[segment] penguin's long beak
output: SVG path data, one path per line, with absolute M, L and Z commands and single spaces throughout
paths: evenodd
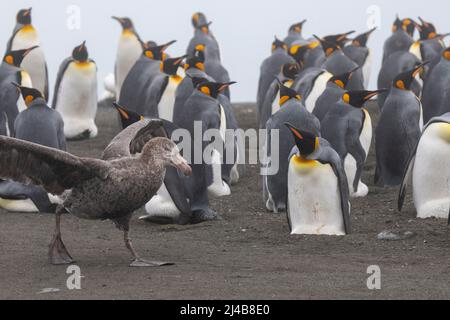
M 25 51 L 24 50 L 23 57 L 26 57 L 30 52 L 39 47 L 40 46 L 35 46 L 31 47 Z
M 380 90 L 372 91 L 369 93 L 364 97 L 364 101 L 368 101 L 374 97 L 380 94 L 381 93 L 387 92 L 390 90 L 386 89 L 378 89 Z
M 417 66 L 416 67 L 413 72 L 412 75 L 413 79 L 414 78 L 420 73 L 423 68 L 424 67 L 430 63 L 429 61 L 426 61 Z
M 32 7 L 29 8 L 29 9 L 24 12 L 24 16 L 29 16 L 30 15 L 32 11 Z
M 238 82 L 233 82 L 235 81 L 227 83 L 222 83 L 219 88 L 219 92 L 223 92 L 224 90 L 232 85 L 237 83 Z
M 173 40 L 167 43 L 162 45 L 161 47 L 161 51 L 164 51 L 173 44 L 177 42 L 177 40 Z

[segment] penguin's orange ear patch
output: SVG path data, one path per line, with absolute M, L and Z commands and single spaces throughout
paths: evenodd
M 335 84 L 339 86 L 339 87 L 343 89 L 345 86 L 343 82 L 340 80 L 338 79 L 334 81 Z
M 404 81 L 400 80 L 398 80 L 395 85 L 398 89 L 405 89 L 405 85 Z
M 450 60 L 450 51 L 445 51 L 443 55 L 446 60 Z
M 334 50 L 333 48 L 328 48 L 326 51 L 326 55 L 329 56 L 332 54 L 333 54 Z
M 195 64 L 195 67 L 200 70 L 205 71 L 205 68 L 203 63 L 199 62 Z
M 279 105 L 282 106 L 291 98 L 288 96 L 283 96 L 281 97 L 280 98 Z
M 149 51 L 146 51 L 145 54 L 148 58 L 153 59 L 154 59 L 154 55 L 153 52 Z
M 345 93 L 342 98 L 344 102 L 349 103 L 350 103 L 350 95 L 347 93 Z
M 206 86 L 202 86 L 200 89 L 201 92 L 209 96 L 211 95 L 211 93 L 210 88 Z
M 5 57 L 5 61 L 9 64 L 11 65 L 14 64 L 14 60 L 13 56 L 9 55 Z
M 28 105 L 32 103 L 34 99 L 35 98 L 31 95 L 29 95 L 25 97 L 25 103 Z

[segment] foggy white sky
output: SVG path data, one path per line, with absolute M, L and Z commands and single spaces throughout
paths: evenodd
M 270 53 L 270 45 L 274 35 L 285 37 L 288 26 L 303 19 L 308 19 L 304 32 L 307 37 L 313 34 L 324 35 L 354 30 L 362 32 L 367 30 L 368 8 L 374 5 L 380 8 L 381 29 L 374 34 L 369 44 L 374 53 L 374 65 L 373 80 L 378 72 L 384 39 L 389 36 L 391 25 L 397 12 L 402 17 L 408 16 L 415 19 L 419 15 L 426 19 L 435 23 L 440 33 L 450 32 L 450 22 L 447 17 L 450 5 L 443 0 L 427 0 L 425 6 L 423 1 L 413 0 L 358 0 L 326 0 L 312 1 L 290 0 L 260 0 L 256 1 L 232 0 L 171 0 L 167 1 L 143 0 L 14 0 L 12 1 L 0 1 L 0 50 L 3 54 L 5 46 L 14 26 L 16 12 L 22 8 L 33 7 L 33 23 L 39 31 L 49 66 L 52 93 L 57 70 L 61 61 L 71 53 L 73 47 L 86 40 L 92 58 L 96 60 L 99 68 L 99 80 L 102 86 L 103 77 L 113 70 L 118 38 L 121 30 L 117 22 L 110 19 L 112 15 L 132 17 L 142 39 L 162 42 L 175 39 L 179 41 L 168 51 L 174 56 L 184 54 L 188 42 L 192 35 L 191 16 L 195 11 L 204 11 L 213 23 L 212 29 L 221 44 L 224 65 L 228 68 L 232 79 L 239 82 L 232 88 L 233 101 L 255 101 L 260 62 Z M 77 30 L 69 30 L 67 26 L 68 15 L 67 8 L 71 5 L 78 5 L 81 10 L 81 28 Z M 372 87 L 376 82 L 372 80 Z

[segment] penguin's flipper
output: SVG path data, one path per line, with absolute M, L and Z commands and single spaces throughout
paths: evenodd
M 55 88 L 53 94 L 53 100 L 52 107 L 55 109 L 57 106 L 59 91 L 62 80 L 66 71 L 70 64 L 70 63 L 74 61 L 72 57 L 69 57 L 63 61 L 59 68 L 55 84 Z
M 19 98 L 19 93 L 15 87 L 11 83 L 3 85 L 10 87 L 4 88 L 3 86 L 2 90 L 4 91 L 1 97 L 0 104 L 0 108 L 6 117 L 8 125 L 10 136 L 13 137 L 15 136 L 15 121 L 19 113 L 19 111 L 17 106 L 17 102 Z M 17 72 L 17 80 L 20 81 L 16 83 L 20 83 L 21 79 L 21 72 Z
M 410 183 L 412 176 L 412 172 L 415 164 L 416 150 L 412 153 L 412 154 L 409 161 L 405 171 L 402 183 L 399 191 L 398 202 L 398 211 L 401 212 L 403 208 L 404 202 L 406 195 L 407 189 Z
M 263 100 L 262 105 L 260 112 L 259 123 L 259 128 L 264 129 L 268 120 L 272 115 L 272 107 L 275 100 L 277 96 L 279 91 L 278 86 L 278 82 L 274 81 L 269 88 Z
M 185 185 L 182 179 L 178 173 L 177 169 L 170 167 L 166 169 L 166 174 L 164 182 L 167 189 L 174 203 L 178 209 L 182 213 L 174 222 L 181 225 L 185 225 L 189 223 L 192 217 L 192 214 L 190 206 L 187 200 L 188 197 L 185 191 Z
M 45 100 L 48 104 L 49 98 L 49 86 L 48 67 L 46 62 L 45 65 L 45 79 L 46 79 L 45 83 L 44 92 L 43 92 L 45 99 Z
M 357 168 L 354 181 L 353 182 L 354 192 L 358 192 L 359 183 L 361 180 L 364 164 L 367 156 L 365 151 L 359 139 L 358 137 L 358 139 L 349 145 L 348 152 L 349 150 L 349 154 L 353 156 L 356 162 L 357 166 Z

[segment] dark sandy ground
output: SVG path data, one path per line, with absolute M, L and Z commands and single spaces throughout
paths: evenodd
M 368 198 L 353 201 L 352 220 L 354 234 L 344 237 L 290 236 L 285 215 L 267 214 L 261 199 L 257 167 L 248 167 L 239 185 L 234 187 L 232 196 L 213 202 L 213 207 L 225 217 L 224 221 L 207 223 L 194 226 L 160 226 L 147 224 L 136 220 L 142 211 L 136 214 L 132 226 L 132 235 L 136 247 L 144 257 L 176 262 L 175 266 L 156 269 L 133 269 L 128 267 L 130 258 L 122 242 L 122 236 L 110 222 L 90 222 L 67 216 L 63 218 L 63 236 L 66 244 L 82 270 L 82 290 L 70 291 L 66 288 L 66 268 L 48 265 L 46 256 L 53 229 L 53 215 L 0 213 L 0 299 L 323 299 L 421 299 L 450 298 L 450 232 L 445 221 L 430 220 L 418 222 L 409 196 L 405 212 L 400 214 L 395 210 L 397 190 L 385 190 L 371 186 L 371 192 Z M 115 111 L 100 107 L 98 119 L 101 134 L 93 141 L 70 143 L 70 151 L 78 155 L 99 157 L 103 149 L 118 130 Z M 236 109 L 242 128 L 254 127 L 255 123 L 254 104 L 242 104 Z M 378 291 L 367 290 L 367 267 L 378 264 L 382 273 L 382 289 Z M 377 234 L 385 230 L 399 232 L 412 231 L 417 235 L 409 240 L 394 242 L 377 241 Z M 367 164 L 364 179 L 370 184 L 374 171 L 374 157 L 372 153 Z M 43 288 L 59 288 L 59 293 L 38 294 Z

